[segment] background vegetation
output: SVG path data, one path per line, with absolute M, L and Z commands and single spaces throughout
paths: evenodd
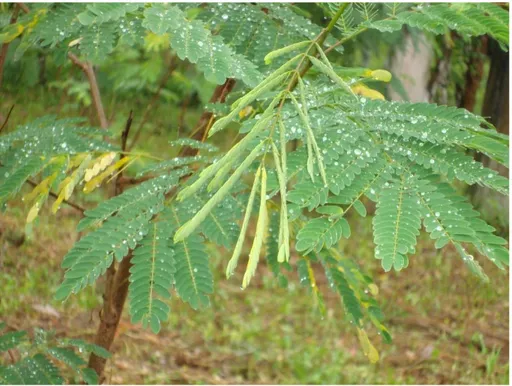
M 416 255 L 406 271 L 383 274 L 379 261 L 375 260 L 371 231 L 371 219 L 352 215 L 349 219 L 356 237 L 346 242 L 342 250 L 356 258 L 373 277 L 379 289 L 379 298 L 393 342 L 388 345 L 374 338 L 382 359 L 376 364 L 369 364 L 339 306 L 339 298 L 326 296 L 327 313 L 324 317 L 312 307 L 314 300 L 310 290 L 289 279 L 288 289 L 281 288 L 264 265 L 248 290 L 242 292 L 236 283 L 221 278 L 229 251 L 213 247 L 209 250 L 217 291 L 211 296 L 211 308 L 197 312 L 178 302 L 158 336 L 129 322 L 128 316 L 124 315 L 107 369 L 107 381 L 111 383 L 349 383 L 508 383 L 509 319 L 508 276 L 486 260 L 481 265 L 493 281 L 485 284 L 469 272 L 453 249 L 436 250 L 426 234 L 419 240 Z M 76 210 L 67 206 L 55 216 L 50 215 L 51 208 L 44 208 L 34 224 L 25 225 L 28 206 L 18 200 L 9 204 L 0 215 L 0 317 L 11 329 L 26 329 L 33 332 L 36 327 L 55 331 L 57 336 L 93 340 L 101 305 L 101 282 L 62 303 L 53 298 L 62 276 L 61 259 L 79 237 L 75 229 L 80 217 Z M 148 34 L 139 48 L 115 49 L 105 62 L 95 68 L 109 127 L 114 137 L 119 138 L 129 116 L 133 114 L 131 140 L 140 150 L 156 155 L 169 153 L 168 141 L 191 135 L 216 88 L 189 62 L 179 60 L 158 35 Z M 397 74 L 389 87 L 375 86 L 388 98 L 407 99 L 415 89 L 425 90 L 431 101 L 463 107 L 487 117 L 503 132 L 508 133 L 508 110 L 490 109 L 497 104 L 489 95 L 508 99 L 508 88 L 501 89 L 495 79 L 508 86 L 508 65 L 498 68 L 496 63 L 508 58 L 490 37 L 463 38 L 457 34 L 434 36 L 405 28 L 394 33 L 382 34 L 376 31 L 363 34 L 346 45 L 342 65 L 376 68 L 390 68 L 410 59 L 405 49 L 409 38 L 417 52 L 427 46 L 428 83 L 408 85 L 406 81 L 411 74 Z M 45 114 L 55 114 L 61 117 L 85 116 L 93 126 L 99 124 L 88 80 L 81 69 L 69 60 L 58 61 L 40 49 L 30 49 L 20 58 L 14 57 L 22 39 L 15 39 L 7 47 L 0 98 L 0 124 L 5 132 Z M 485 204 L 478 200 L 483 192 L 467 191 L 489 222 L 507 239 L 509 214 L 498 197 L 487 196 Z M 325 6 L 297 5 L 298 10 L 322 26 L 326 24 Z M 91 208 L 111 194 L 106 188 L 75 200 L 82 207 Z M 9 26 L 14 5 L 0 4 L 0 29 Z M 222 146 L 229 149 L 233 139 L 226 134 Z M 316 283 L 324 289 L 328 283 Z

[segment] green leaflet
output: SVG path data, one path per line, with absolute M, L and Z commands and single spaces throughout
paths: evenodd
M 381 260 L 382 267 L 386 272 L 393 268 L 398 271 L 408 266 L 408 259 L 407 254 L 414 253 L 421 222 L 421 218 L 419 206 L 411 190 L 405 177 L 401 176 L 400 181 L 395 182 L 382 190 L 380 194 L 376 214 L 373 219 L 374 241 L 377 246 L 375 252 L 375 257 Z
M 15 364 L 4 367 L 0 367 L 0 384 L 10 385 L 11 384 L 46 384 L 57 385 L 64 384 L 64 380 L 60 375 L 58 370 L 52 362 L 47 359 L 43 354 L 37 354 L 32 357 L 27 357 L 19 361 Z
M 375 196 L 372 192 L 383 184 L 383 177 L 388 176 L 387 170 L 388 168 L 387 164 L 382 160 L 371 165 L 352 185 L 346 187 L 336 196 L 329 198 L 328 202 L 334 204 L 346 204 L 349 206 L 337 216 L 330 215 L 329 217 L 320 217 L 309 220 L 297 235 L 296 249 L 302 253 L 306 254 L 313 250 L 320 251 L 323 247 L 329 248 L 337 243 L 342 236 L 349 238 L 351 234 L 349 223 L 342 216 L 364 195 Z
M 170 308 L 163 300 L 169 299 L 175 271 L 174 251 L 172 250 L 169 236 L 173 230 L 172 225 L 165 221 L 159 221 L 151 224 L 147 233 L 133 252 L 132 265 L 129 278 L 130 282 L 128 296 L 132 323 L 142 322 L 143 327 L 150 326 L 154 333 L 159 333 L 161 326 L 161 322 L 166 321 Z
M 163 175 L 144 182 L 137 186 L 127 190 L 121 194 L 99 204 L 96 208 L 85 211 L 84 217 L 79 223 L 77 227 L 77 231 L 82 231 L 88 228 L 94 228 L 100 225 L 109 218 L 115 214 L 127 217 L 132 217 L 140 207 L 144 205 L 144 201 L 155 195 L 164 194 L 171 190 L 177 184 L 180 173 L 173 172 L 167 175 Z
M 63 385 L 65 381 L 61 373 L 62 366 L 56 367 L 53 361 L 57 360 L 70 367 L 74 374 L 80 376 L 87 384 L 98 384 L 98 377 L 94 370 L 86 368 L 87 362 L 81 357 L 93 352 L 104 358 L 108 358 L 111 353 L 98 346 L 74 339 L 56 339 L 51 333 L 35 328 L 33 341 L 26 339 L 26 331 L 17 331 L 0 334 L 0 350 L 13 348 L 17 347 L 20 357 L 16 362 L 4 367 L 0 365 L 0 384 L 52 384 Z M 0 323 L 0 329 L 4 329 L 4 323 Z M 75 348 L 79 349 L 77 355 Z
M 203 238 L 195 233 L 191 235 L 181 242 L 172 243 L 172 233 L 166 235 L 172 247 L 176 270 L 174 274 L 174 286 L 179 297 L 190 305 L 194 309 L 198 309 L 209 306 L 209 300 L 208 295 L 213 292 L 213 276 L 210 270 L 209 263 L 209 257 L 206 251 Z M 192 217 L 193 212 L 187 203 L 172 203 L 162 214 L 162 219 L 168 221 L 172 224 L 173 230 L 178 228 L 183 222 Z
M 470 156 L 466 155 L 454 148 L 448 148 L 437 145 L 418 146 L 414 146 L 416 143 L 402 143 L 400 147 L 394 151 L 407 157 L 418 164 L 439 174 L 445 174 L 449 180 L 455 178 L 471 185 L 475 183 L 481 185 L 486 186 L 504 195 L 508 195 L 508 179 L 500 175 L 494 170 L 483 167 L 481 163 L 476 161 Z
M 11 165 L 0 168 L 0 172 L 2 172 L 2 178 L 0 186 L 0 204 L 4 204 L 8 199 L 18 192 L 27 179 L 36 174 L 39 173 L 46 163 L 42 157 L 34 156 L 20 162 L 14 161 L 11 167 Z
M 208 255 L 204 247 L 204 244 L 199 236 L 195 235 L 191 235 L 181 242 L 175 243 L 174 250 L 176 265 L 175 282 L 176 290 L 181 299 L 189 304 L 194 309 L 198 309 L 209 305 L 209 299 L 207 295 L 213 293 L 213 278 L 208 265 Z
M 249 258 L 245 274 L 244 275 L 242 285 L 242 289 L 245 289 L 249 284 L 251 279 L 255 274 L 259 259 L 262 246 L 264 241 L 265 233 L 267 229 L 268 221 L 268 216 L 266 202 L 266 188 L 267 176 L 265 167 L 262 167 L 261 178 L 260 206 L 254 241 L 249 254 Z
M 436 4 L 423 7 L 419 7 L 414 10 L 401 12 L 396 15 L 396 20 L 386 20 L 372 21 L 366 24 L 367 27 L 376 29 L 383 32 L 391 32 L 401 29 L 403 24 L 436 34 L 442 34 L 451 29 L 465 36 L 477 36 L 485 34 L 489 34 L 504 46 L 508 46 L 508 24 L 502 23 L 509 14 L 494 4 L 482 5 L 475 3 L 468 3 L 466 4 Z
M 307 222 L 305 226 L 301 229 L 297 235 L 296 249 L 303 254 L 306 254 L 313 250 L 319 251 L 323 248 L 329 248 L 337 243 L 342 236 L 349 238 L 351 233 L 349 224 L 344 218 L 332 219 L 322 217 L 318 218 L 315 218 Z
M 155 178 L 126 191 L 122 194 L 100 204 L 97 208 L 85 212 L 85 217 L 80 223 L 78 229 L 85 229 L 92 226 L 98 227 L 89 233 L 78 241 L 63 259 L 62 267 L 68 269 L 65 275 L 65 279 L 55 294 L 57 299 L 63 299 L 92 283 L 112 264 L 114 258 L 120 260 L 127 255 L 130 249 L 134 249 L 138 243 L 149 230 L 148 225 L 153 216 L 163 210 L 163 194 L 172 188 L 177 181 L 176 175 L 169 174 Z
M 415 189 L 418 202 L 421 206 L 423 222 L 432 239 L 436 240 L 436 248 L 441 248 L 448 243 L 452 243 L 472 272 L 484 280 L 489 280 L 474 257 L 467 253 L 461 243 L 470 243 L 475 245 L 481 253 L 485 255 L 499 267 L 503 268 L 502 264 L 508 265 L 508 254 L 503 246 L 507 241 L 492 234 L 494 229 L 478 218 L 478 214 L 464 198 L 456 195 L 451 187 L 446 184 L 431 185 L 427 180 L 420 181 Z M 428 192 L 428 201 L 424 196 Z
M 117 37 L 115 33 L 116 31 L 116 26 L 112 23 L 106 23 L 104 24 L 92 24 L 83 30 L 82 40 L 80 42 L 80 50 L 87 58 L 89 60 L 94 63 L 101 63 L 105 61 L 113 50 Z
M 354 292 L 345 278 L 344 274 L 340 271 L 339 267 L 331 268 L 331 276 L 336 288 L 343 300 L 345 307 L 348 311 L 350 317 L 357 327 L 362 325 L 363 315 L 360 305 L 359 301 L 355 295 Z
M 162 4 L 154 4 L 150 7 L 145 8 L 143 26 L 150 30 L 152 32 L 158 35 L 162 35 L 169 31 L 179 29 L 184 23 L 184 16 L 181 10 L 175 6 L 167 7 Z
M 12 332 L 8 332 L 0 335 L 0 352 L 5 352 L 11 349 L 15 348 L 22 343 L 25 339 L 26 335 L 26 331 L 14 331 Z
M 130 249 L 134 249 L 137 243 L 148 231 L 148 225 L 152 217 L 163 209 L 163 196 L 146 197 L 146 200 L 132 207 L 133 212 L 121 212 L 105 221 L 101 227 L 89 233 L 78 241 L 63 259 L 62 268 L 68 268 L 65 274 L 65 279 L 54 296 L 59 300 L 67 298 L 72 293 L 76 293 L 87 285 L 94 283 L 96 279 L 106 271 L 115 258 L 119 261 L 127 255 Z
M 77 17 L 81 24 L 86 25 L 90 25 L 94 23 L 100 24 L 106 22 L 118 20 L 128 12 L 133 12 L 142 6 L 139 4 L 105 3 L 99 3 L 97 4 L 88 4 L 85 11 L 77 15 Z
M 201 225 L 200 230 L 208 240 L 219 246 L 224 246 L 227 250 L 231 249 L 237 238 L 240 232 L 240 230 L 236 222 L 239 213 L 234 207 L 232 197 L 228 196 L 227 199 L 222 202 L 210 212 Z M 203 205 L 206 203 L 206 199 L 201 198 L 196 195 L 198 204 Z

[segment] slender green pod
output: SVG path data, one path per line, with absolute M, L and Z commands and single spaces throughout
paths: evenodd
M 311 41 L 309 40 L 308 40 L 296 43 L 287 46 L 270 52 L 264 57 L 264 61 L 267 65 L 269 64 L 275 59 L 290 52 L 294 51 L 307 46 L 311 45 Z
M 267 127 L 273 116 L 269 115 L 267 116 L 262 116 L 249 133 L 226 153 L 222 158 L 205 169 L 199 174 L 199 178 L 190 185 L 181 190 L 177 196 L 177 200 L 181 201 L 191 196 L 200 190 L 204 184 L 225 166 L 238 158 L 249 145 L 252 140 L 254 139 Z
M 261 250 L 263 243 L 268 222 L 268 216 L 266 204 L 266 190 L 267 174 L 264 166 L 262 167 L 261 184 L 261 191 L 259 212 L 254 241 L 249 254 L 249 258 L 245 274 L 244 275 L 242 285 L 242 289 L 245 289 L 249 284 L 251 279 L 255 274 L 259 259 Z
M 279 236 L 279 245 L 278 262 L 288 261 L 289 257 L 289 233 L 287 217 L 287 202 L 286 181 L 286 177 L 283 172 L 282 166 L 280 164 L 279 153 L 277 148 L 273 142 L 272 147 L 274 159 L 280 187 L 281 201 L 280 223 Z
M 315 42 L 316 48 L 318 52 L 320 55 L 320 57 L 324 64 L 332 70 L 333 70 L 333 68 L 330 62 L 325 54 L 323 50 L 319 44 Z
M 279 76 L 282 81 L 288 74 L 289 70 L 292 66 L 303 54 L 299 54 L 286 62 L 280 67 L 266 78 L 258 85 L 253 89 L 242 97 L 232 103 L 231 108 L 234 109 L 238 108 L 241 104 L 244 106 L 253 101 L 257 96 L 261 95 L 261 89 L 266 89 L 268 84 L 269 83 L 274 81 Z
M 255 147 L 247 157 L 233 173 L 229 179 L 226 182 L 194 216 L 194 217 L 179 228 L 176 232 L 174 238 L 174 243 L 181 241 L 190 235 L 203 221 L 213 209 L 217 205 L 223 200 L 237 181 L 238 181 L 242 174 L 258 156 L 260 151 L 265 145 L 266 140 L 265 140 Z
M 323 62 L 312 56 L 308 56 L 308 57 L 316 68 L 333 80 L 336 83 L 343 89 L 349 93 L 349 94 L 354 95 L 353 91 L 351 89 L 347 83 L 331 68 L 325 65 Z
M 249 197 L 247 204 L 246 209 L 239 236 L 231 258 L 228 263 L 226 270 L 226 276 L 229 280 L 229 278 L 233 275 L 239 260 L 241 253 L 251 214 L 254 203 L 256 192 L 259 185 L 259 181 L 261 172 L 261 167 L 256 171 L 255 177 L 251 191 Z

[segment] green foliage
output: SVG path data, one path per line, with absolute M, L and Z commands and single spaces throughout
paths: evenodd
M 419 230 L 421 223 L 420 211 L 413 193 L 409 187 L 410 182 L 403 176 L 398 180 L 394 181 L 390 184 L 388 183 L 380 193 L 378 208 L 373 222 L 374 232 L 374 241 L 377 246 L 375 253 L 376 258 L 381 259 L 384 270 L 388 271 L 392 268 L 398 271 L 408 266 L 408 261 L 407 254 L 415 252 L 416 239 L 419 234 Z
M 19 361 L 4 366 L 0 361 L 0 384 L 12 385 L 25 384 L 59 384 L 66 384 L 65 374 L 62 370 L 62 366 L 56 366 L 59 362 L 72 370 L 73 376 L 79 376 L 86 384 L 98 384 L 98 377 L 95 371 L 87 367 L 87 363 L 81 355 L 92 352 L 103 358 L 110 358 L 110 353 L 98 346 L 80 340 L 68 339 L 55 339 L 52 332 L 48 332 L 41 330 L 35 330 L 35 337 L 33 341 L 26 339 L 26 331 L 7 332 L 0 335 L 0 351 L 15 350 L 22 355 Z M 5 325 L 0 322 L 0 328 L 3 329 Z M 79 354 L 75 353 L 75 348 L 79 348 Z
M 92 226 L 98 227 L 78 241 L 64 258 L 61 266 L 67 269 L 64 281 L 56 294 L 57 298 L 63 299 L 92 283 L 113 263 L 114 258 L 119 261 L 125 257 L 149 231 L 150 223 L 154 215 L 163 210 L 164 193 L 170 190 L 177 183 L 177 178 L 173 175 L 165 175 L 148 181 L 127 191 L 122 194 L 104 202 L 93 210 L 85 212 L 85 217 L 79 225 L 80 229 Z
M 209 268 L 208 255 L 203 244 L 201 236 L 193 234 L 181 242 L 174 242 L 173 247 L 176 271 L 174 279 L 176 291 L 181 299 L 190 304 L 191 307 L 195 309 L 209 305 L 209 300 L 207 295 L 213 293 L 213 278 Z M 189 218 L 192 214 L 188 206 L 182 205 L 172 205 L 164 215 L 173 224 L 174 230 L 183 223 L 183 218 Z
M 377 210 L 372 222 L 376 256 L 385 271 L 405 269 L 413 255 L 422 224 L 439 249 L 451 243 L 474 273 L 488 279 L 468 248 L 475 248 L 501 268 L 509 264 L 506 244 L 455 189 L 459 184 L 480 185 L 508 195 L 508 180 L 474 160 L 474 153 L 481 153 L 503 165 L 508 166 L 508 137 L 498 133 L 485 119 L 462 109 L 423 103 L 390 102 L 371 85 L 392 80 L 389 71 L 338 66 L 330 52 L 344 52 L 333 32 L 345 42 L 368 29 L 396 32 L 406 25 L 441 35 L 451 29 L 465 36 L 489 35 L 508 47 L 508 29 L 503 10 L 496 5 L 450 4 L 378 7 L 368 3 L 354 5 L 322 6 L 334 20 L 322 29 L 289 4 L 210 4 L 199 7 L 195 4 L 54 4 L 42 7 L 36 16 L 20 18 L 22 41 L 62 56 L 71 51 L 100 66 L 113 51 L 141 46 L 144 39 L 164 42 L 180 60 L 193 64 L 209 82 L 220 84 L 232 77 L 243 81 L 227 104 L 206 107 L 215 112 L 207 127 L 208 138 L 218 133 L 242 137 L 225 152 L 210 144 L 188 139 L 178 139 L 169 146 L 196 148 L 198 155 L 160 160 L 145 165 L 138 173 L 151 178 L 85 212 L 77 230 L 87 231 L 62 260 L 66 273 L 55 297 L 61 300 L 93 283 L 116 261 L 131 259 L 129 298 L 131 320 L 158 332 L 168 317 L 172 290 L 195 310 L 207 306 L 214 287 L 208 251 L 211 242 L 233 252 L 225 273 L 231 278 L 240 259 L 248 258 L 241 286 L 246 289 L 263 256 L 282 286 L 287 286 L 287 278 L 280 268 L 297 269 L 300 281 L 308 288 L 320 313 L 324 312 L 323 298 L 315 280 L 315 268 L 321 268 L 332 290 L 336 291 L 370 361 L 379 358 L 365 331 L 371 323 L 388 342 L 389 336 L 375 298 L 377 287 L 348 256 L 339 255 L 340 242 L 354 236 L 347 214 L 352 208 L 361 216 L 367 216 L 366 200 L 376 201 Z M 41 175 L 42 180 L 27 197 L 35 203 L 27 219 L 32 221 L 53 188 L 58 190 L 54 211 L 82 185 L 86 193 L 139 160 L 144 155 L 120 151 L 100 137 L 105 133 L 80 126 L 80 122 L 44 118 L 0 137 L 0 203 L 4 203 L 18 192 L 27 179 Z M 82 369 L 84 361 L 71 350 L 60 347 L 47 352 L 75 369 Z M 253 213 L 258 213 L 252 245 L 247 254 L 245 250 Z M 40 358 L 24 367 L 47 366 Z M 58 36 L 50 32 L 50 22 L 57 22 Z M 13 36 L 12 25 L 3 36 L 4 41 Z
M 508 31 L 508 12 L 496 4 L 462 3 L 454 3 L 452 4 L 430 4 L 420 5 L 411 10 L 388 15 L 390 16 L 386 19 L 373 22 L 369 20 L 367 27 L 376 29 L 382 32 L 389 32 L 401 29 L 404 24 L 424 31 L 428 31 L 437 34 L 443 34 L 450 30 L 456 31 L 462 35 L 467 36 L 477 36 L 487 34 L 491 36 L 495 39 L 504 47 L 508 47 L 508 40 L 509 36 Z
M 130 270 L 129 305 L 133 323 L 141 321 L 144 326 L 150 325 L 153 332 L 158 333 L 161 327 L 161 321 L 165 321 L 170 310 L 168 306 L 158 298 L 169 299 L 174 276 L 176 270 L 173 250 L 170 245 L 168 236 L 172 231 L 172 227 L 168 222 L 160 221 L 152 224 L 149 231 L 140 242 L 131 261 L 133 265 Z

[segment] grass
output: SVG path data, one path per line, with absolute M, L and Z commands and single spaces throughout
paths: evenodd
M 482 260 L 484 267 L 493 280 L 492 284 L 481 283 L 469 273 L 454 250 L 439 254 L 425 237 L 420 240 L 418 252 L 404 272 L 383 274 L 373 256 L 373 245 L 371 241 L 371 220 L 353 217 L 352 221 L 359 238 L 351 238 L 344 247 L 375 279 L 380 289 L 380 299 L 393 340 L 391 345 L 384 344 L 375 332 L 369 336 L 382 355 L 378 364 L 371 365 L 361 351 L 353 329 L 345 320 L 338 298 L 320 281 L 319 285 L 326 296 L 328 310 L 324 319 L 314 308 L 312 298 L 291 272 L 289 289 L 280 288 L 264 266 L 260 267 L 258 276 L 247 290 L 240 291 L 241 274 L 229 281 L 220 277 L 228 258 L 227 251 L 211 248 L 211 263 L 216 276 L 216 289 L 210 308 L 195 312 L 174 296 L 170 318 L 158 336 L 131 324 L 125 314 L 114 347 L 114 356 L 107 366 L 107 380 L 112 383 L 183 383 L 198 384 L 211 383 L 390 384 L 444 383 L 473 384 L 508 383 L 508 275 Z M 62 275 L 59 265 L 62 257 L 77 237 L 74 228 L 78 219 L 72 209 L 66 209 L 55 217 L 44 211 L 24 243 L 17 248 L 6 236 L 22 229 L 27 208 L 16 203 L 1 217 L 3 232 L 0 280 L 0 316 L 11 326 L 28 329 L 38 327 L 56 330 L 58 335 L 93 339 L 100 307 L 101 282 L 62 303 L 52 297 Z M 39 311 L 37 305 L 48 305 L 59 313 L 58 317 Z

